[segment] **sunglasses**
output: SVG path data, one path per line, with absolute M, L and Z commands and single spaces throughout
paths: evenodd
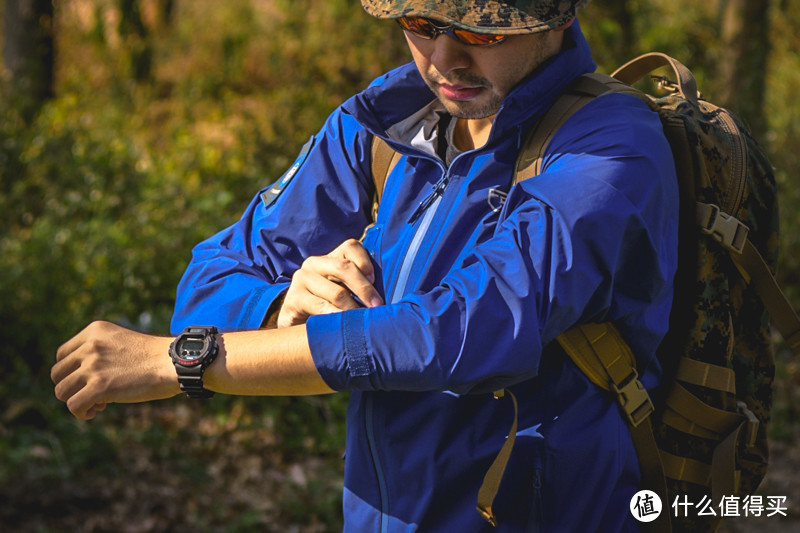
M 498 35 L 474 32 L 457 28 L 451 25 L 444 25 L 438 24 L 429 19 L 421 17 L 401 17 L 396 20 L 403 30 L 407 31 L 418 37 L 429 40 L 434 39 L 440 35 L 444 34 L 449 36 L 464 44 L 475 46 L 488 46 L 498 44 L 506 39 L 506 35 Z

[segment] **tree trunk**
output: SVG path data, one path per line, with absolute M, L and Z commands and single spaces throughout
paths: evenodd
M 149 30 L 145 25 L 142 19 L 140 0 L 119 0 L 120 18 L 119 29 L 120 35 L 127 44 L 130 54 L 130 66 L 132 75 L 137 82 L 146 82 L 150 80 L 153 70 L 153 45 Z
M 729 108 L 744 120 L 756 136 L 763 135 L 766 125 L 763 115 L 767 66 L 770 47 L 769 38 L 769 0 L 724 0 L 721 5 L 721 35 L 722 47 L 720 56 L 721 60 L 719 69 L 720 83 L 719 103 Z
M 4 21 L 4 29 L 5 41 L 3 51 L 3 57 L 6 68 L 10 71 L 15 85 L 35 108 L 54 95 L 54 71 L 53 4 L 51 0 L 5 0 Z
M 636 33 L 634 27 L 634 15 L 627 0 L 616 0 L 608 3 L 611 16 L 617 21 L 621 29 L 622 42 L 618 44 L 616 52 L 621 59 L 632 57 L 634 51 L 636 46 Z

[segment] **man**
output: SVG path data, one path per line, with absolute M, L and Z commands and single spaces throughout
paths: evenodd
M 148 337 L 107 323 L 94 323 L 60 348 L 53 371 L 57 394 L 79 418 L 91 418 L 109 402 L 141 401 L 178 394 L 177 367 L 185 390 L 245 394 L 312 394 L 351 389 L 345 470 L 344 509 L 346 531 L 636 531 L 628 503 L 639 488 L 640 474 L 628 429 L 613 399 L 589 383 L 552 340 L 575 324 L 613 320 L 636 353 L 642 382 L 652 390 L 661 374 L 654 352 L 667 326 L 677 242 L 677 194 L 672 158 L 657 116 L 639 99 L 619 93 L 598 97 L 571 117 L 558 131 L 545 154 L 540 175 L 511 188 L 512 171 L 526 133 L 573 79 L 596 68 L 574 16 L 584 1 L 361 1 L 370 15 L 398 20 L 415 61 L 383 76 L 337 109 L 278 183 L 259 192 L 239 222 L 197 246 L 178 291 L 173 333 L 195 325 L 215 325 L 224 334 L 202 329 L 184 339 L 186 357 L 204 357 L 215 341 L 220 355 L 195 376 L 169 358 L 171 338 Z M 505 440 L 514 415 L 509 400 L 495 400 L 489 392 L 506 386 L 520 401 L 517 440 L 493 510 L 500 524 L 494 530 L 475 511 L 476 496 L 487 469 Z M 374 188 L 370 167 L 371 142 L 377 135 L 401 155 L 387 179 L 374 225 L 369 227 Z

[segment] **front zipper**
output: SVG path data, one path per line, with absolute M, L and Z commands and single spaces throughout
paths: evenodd
M 380 533 L 388 533 L 388 491 L 385 477 L 379 457 L 374 428 L 374 398 L 372 393 L 364 392 L 365 400 L 365 428 L 369 448 L 378 483 L 378 488 L 380 500 Z
M 540 468 L 537 468 L 534 472 L 533 488 L 534 490 L 528 521 L 528 533 L 537 533 L 541 531 L 542 513 L 542 472 Z
M 428 210 L 435 201 L 441 197 L 449 181 L 448 173 L 444 173 L 442 177 L 433 185 L 431 191 L 420 203 L 411 216 L 409 222 L 412 224 L 419 218 L 420 214 Z
M 412 268 L 420 247 L 441 201 L 445 190 L 449 182 L 447 171 L 443 169 L 443 175 L 432 187 L 431 191 L 420 203 L 411 216 L 408 224 L 413 224 L 422 216 L 421 220 L 414 233 L 411 241 L 404 255 L 396 280 L 389 303 L 393 303 L 400 299 L 404 294 Z
M 429 228 L 440 203 L 445 189 L 449 180 L 445 169 L 443 169 L 443 175 L 433 186 L 431 191 L 420 203 L 412 215 L 409 223 L 413 224 L 422 215 L 421 220 L 404 255 L 391 297 L 387 303 L 393 303 L 403 296 L 413 264 L 423 240 Z M 374 394 L 366 393 L 365 411 L 367 439 L 378 482 L 381 509 L 380 510 L 380 533 L 388 533 L 388 490 L 384 472 L 379 458 L 374 427 Z
M 447 170 L 442 167 L 443 175 L 432 187 L 431 191 L 419 204 L 409 220 L 409 224 L 413 224 L 424 213 L 420 222 L 404 255 L 392 295 L 387 303 L 393 303 L 403 295 L 408 281 L 412 265 L 433 218 L 448 182 Z M 365 430 L 371 457 L 377 478 L 380 503 L 380 533 L 388 533 L 389 506 L 388 489 L 385 476 L 378 453 L 378 449 L 374 427 L 375 415 L 375 400 L 372 393 L 365 393 Z

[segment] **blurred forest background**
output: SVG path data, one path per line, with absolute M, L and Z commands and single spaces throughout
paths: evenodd
M 0 531 L 254 531 L 339 531 L 345 396 L 296 399 L 215 398 L 205 404 L 176 399 L 144 405 L 113 405 L 90 424 L 76 421 L 53 396 L 49 372 L 57 346 L 93 319 L 104 318 L 145 331 L 167 334 L 176 285 L 196 243 L 236 220 L 253 193 L 279 176 L 333 108 L 385 70 L 410 60 L 398 27 L 369 18 L 354 0 L 3 0 L 3 53 L 0 83 L 0 323 L 4 328 L 0 350 Z M 706 96 L 741 115 L 769 151 L 781 189 L 782 253 L 780 279 L 800 309 L 800 60 L 800 2 L 796 0 L 594 0 L 580 18 L 601 70 L 607 72 L 638 53 L 660 49 L 692 67 Z M 762 492 L 788 496 L 789 519 L 730 520 L 728 531 L 788 531 L 800 513 L 798 431 L 800 370 L 778 343 L 776 406 L 772 425 L 773 465 Z

